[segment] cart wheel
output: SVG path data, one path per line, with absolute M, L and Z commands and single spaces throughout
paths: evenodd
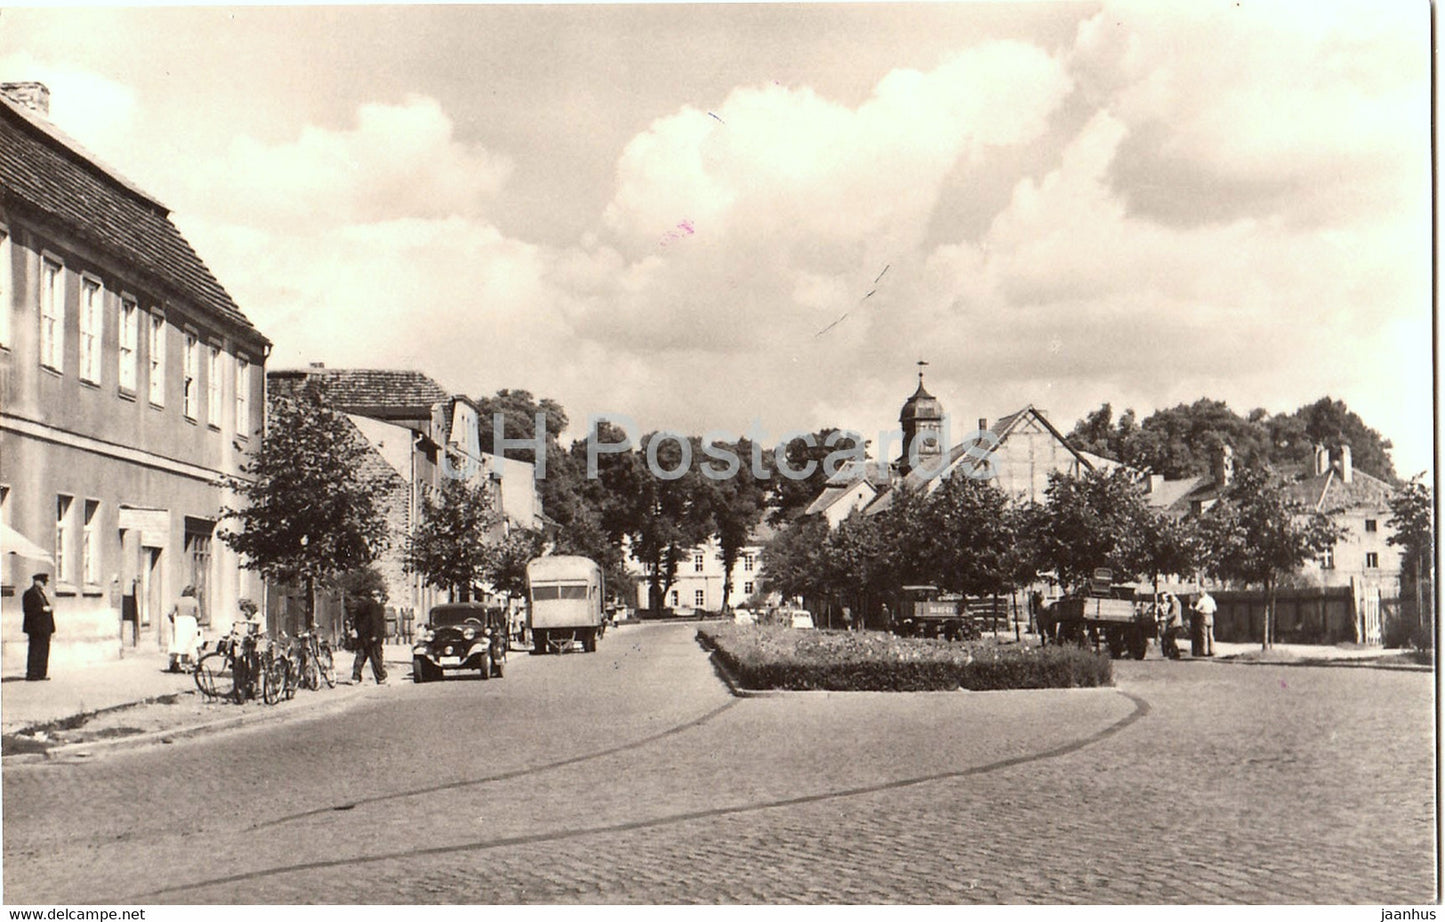
M 1129 651 L 1135 660 L 1141 660 L 1145 658 L 1147 651 L 1148 641 L 1143 629 L 1136 625 L 1130 631 L 1128 638 L 1128 643 Z

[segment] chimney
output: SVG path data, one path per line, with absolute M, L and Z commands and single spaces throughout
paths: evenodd
M 1215 448 L 1211 461 L 1211 473 L 1216 486 L 1227 486 L 1232 482 L 1234 471 L 1233 448 L 1227 444 L 1221 444 Z
M 1352 459 L 1352 455 L 1350 446 L 1346 444 L 1341 446 L 1339 450 L 1340 454 L 1340 472 L 1342 482 L 1346 484 L 1352 483 L 1353 478 Z
M 37 81 L 0 83 L 0 94 L 16 104 L 48 118 L 50 91 L 46 85 Z
M 1147 494 L 1157 494 L 1162 487 L 1165 478 L 1159 474 L 1154 474 L 1150 473 L 1147 477 L 1145 485 Z
M 982 417 L 978 418 L 978 431 L 981 432 L 986 431 L 988 428 L 987 419 Z
M 1314 473 L 1316 476 L 1324 474 L 1329 470 L 1330 466 L 1329 451 L 1323 444 L 1318 444 L 1314 446 Z
M 325 367 L 324 362 L 310 362 L 310 368 L 315 369 L 324 369 Z

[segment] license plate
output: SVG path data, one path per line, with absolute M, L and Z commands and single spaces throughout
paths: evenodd
M 454 666 L 459 665 L 462 661 L 461 656 L 443 656 L 438 659 L 441 666 Z

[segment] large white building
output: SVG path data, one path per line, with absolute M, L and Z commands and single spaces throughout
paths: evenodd
M 675 580 L 664 600 L 664 605 L 676 611 L 691 610 L 714 612 L 721 610 L 723 603 L 723 585 L 726 574 L 721 548 L 715 536 L 704 543 L 682 553 Z M 732 584 L 728 604 L 734 608 L 742 606 L 749 600 L 763 595 L 760 578 L 762 549 L 771 531 L 761 525 L 740 554 L 732 570 Z M 649 586 L 645 568 L 629 556 L 627 560 L 631 570 L 639 575 L 637 590 L 637 607 L 645 610 L 649 604 Z

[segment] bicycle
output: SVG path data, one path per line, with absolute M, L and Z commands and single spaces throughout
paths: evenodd
M 193 672 L 193 678 L 199 690 L 208 701 L 219 699 L 235 699 L 235 673 L 232 652 L 233 640 L 229 637 L 223 637 L 218 641 L 216 649 L 200 657 Z
M 329 642 L 321 637 L 314 630 L 300 633 L 296 639 L 299 652 L 299 684 L 303 687 L 313 690 L 319 689 L 321 682 L 325 682 L 328 688 L 334 688 L 336 683 L 336 674 L 333 654 Z
M 294 696 L 295 687 L 292 681 L 293 667 L 287 644 L 283 634 L 281 641 L 269 641 L 261 658 L 262 696 L 266 704 L 274 704 L 281 700 L 288 700 Z

